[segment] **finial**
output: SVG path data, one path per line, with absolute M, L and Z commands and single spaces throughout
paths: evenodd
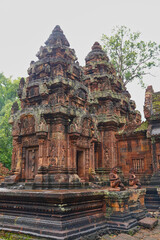
M 97 42 L 95 42 L 92 47 L 92 50 L 96 50 L 97 49 L 102 50 L 102 49 L 101 45 Z
M 48 39 L 45 43 L 47 45 L 54 45 L 65 46 L 69 47 L 70 45 L 68 41 L 63 33 L 63 32 L 59 25 L 56 25 Z
M 63 32 L 59 25 L 56 25 L 52 32 L 62 32 L 63 34 Z

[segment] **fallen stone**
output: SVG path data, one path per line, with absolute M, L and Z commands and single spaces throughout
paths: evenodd
M 138 222 L 140 226 L 144 227 L 145 228 L 153 229 L 158 223 L 158 220 L 154 218 L 151 218 L 147 217 L 143 219 L 142 219 Z

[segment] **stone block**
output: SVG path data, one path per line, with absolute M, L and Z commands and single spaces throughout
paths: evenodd
M 158 223 L 158 220 L 154 218 L 151 218 L 147 217 L 143 219 L 142 218 L 139 222 L 139 225 L 145 228 L 153 229 Z

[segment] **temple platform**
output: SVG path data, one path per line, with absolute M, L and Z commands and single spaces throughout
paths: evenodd
M 129 190 L 121 192 L 109 192 L 108 189 L 97 189 L 93 190 L 89 189 L 83 190 L 24 190 L 14 190 L 2 188 L 0 190 L 0 229 L 5 230 L 19 232 L 36 236 L 43 237 L 47 239 L 59 239 L 63 240 L 72 239 L 78 239 L 86 235 L 94 234 L 105 233 L 109 230 L 117 230 L 121 232 L 126 232 L 138 226 L 138 220 L 143 218 L 145 216 L 144 197 L 145 192 L 143 189 L 135 190 Z

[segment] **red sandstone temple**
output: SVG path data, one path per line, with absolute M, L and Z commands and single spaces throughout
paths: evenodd
M 150 85 L 147 89 L 146 93 L 144 110 L 146 121 L 141 124 L 141 115 L 136 109 L 136 105 L 120 78 L 118 78 L 115 70 L 99 43 L 95 42 L 91 50 L 85 59 L 86 63 L 85 67 L 81 67 L 78 62 L 74 50 L 70 48 L 69 43 L 60 27 L 56 26 L 49 38 L 37 54 L 38 61 L 32 61 L 28 70 L 28 76 L 26 81 L 22 78 L 20 82 L 18 93 L 21 103 L 21 110 L 19 110 L 17 102 L 13 104 L 10 122 L 13 127 L 13 144 L 12 167 L 11 175 L 5 179 L 5 184 L 11 184 L 19 182 L 25 182 L 26 186 L 33 188 L 63 188 L 78 187 L 92 182 L 100 184 L 108 181 L 108 175 L 111 169 L 116 166 L 120 167 L 126 178 L 128 178 L 129 171 L 132 167 L 142 182 L 146 184 L 150 179 L 151 175 L 159 169 L 160 159 L 160 92 L 155 93 Z

